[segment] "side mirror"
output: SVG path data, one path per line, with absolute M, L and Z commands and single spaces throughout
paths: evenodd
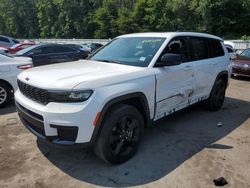
M 161 61 L 159 63 L 158 61 L 156 65 L 157 67 L 168 66 L 172 66 L 181 64 L 182 60 L 181 55 L 172 53 L 168 53 L 166 54 L 161 57 Z

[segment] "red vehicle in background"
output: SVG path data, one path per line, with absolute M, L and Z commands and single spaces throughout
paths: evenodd
M 247 49 L 245 49 L 239 56 L 238 54 L 234 60 L 233 58 L 232 69 L 232 75 L 235 76 L 241 76 L 250 77 L 250 48 Z
M 9 48 L 8 49 L 8 53 L 14 54 L 19 51 L 28 47 L 32 46 L 36 44 L 34 41 L 24 41 L 24 42 L 16 44 L 13 46 Z

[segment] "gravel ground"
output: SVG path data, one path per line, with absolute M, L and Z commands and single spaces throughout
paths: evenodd
M 39 140 L 21 125 L 13 104 L 6 108 L 0 110 L 0 187 L 68 187 L 93 187 L 97 186 L 120 187 L 140 186 L 151 187 L 186 187 L 195 188 L 214 187 L 213 179 L 221 177 L 225 177 L 229 184 L 224 187 L 242 188 L 250 186 L 250 79 L 244 79 L 231 79 L 231 83 L 227 93 L 227 97 L 223 108 L 218 112 L 209 112 L 203 109 L 199 106 L 195 106 L 164 119 L 160 121 L 153 127 L 146 130 L 143 142 L 136 156 L 126 163 L 117 166 L 113 166 L 105 163 L 98 159 L 91 151 L 60 149 L 48 145 Z M 222 127 L 218 127 L 218 123 L 222 123 Z

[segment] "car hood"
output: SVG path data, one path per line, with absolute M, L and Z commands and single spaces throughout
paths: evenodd
M 129 66 L 118 64 L 100 62 L 85 60 L 79 60 L 79 61 L 63 63 L 44 66 L 33 68 L 23 72 L 18 76 L 18 79 L 26 83 L 40 88 L 54 90 L 59 90 L 72 89 L 81 83 L 81 87 L 90 89 L 105 85 L 123 81 L 134 78 L 139 76 L 138 72 L 143 72 L 148 68 Z
M 235 63 L 238 64 L 246 64 L 250 65 L 250 59 L 236 59 L 232 61 Z

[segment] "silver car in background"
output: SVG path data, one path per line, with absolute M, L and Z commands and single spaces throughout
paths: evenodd
M 18 43 L 20 42 L 15 39 L 14 38 L 1 35 L 0 36 L 0 47 L 8 48 Z

